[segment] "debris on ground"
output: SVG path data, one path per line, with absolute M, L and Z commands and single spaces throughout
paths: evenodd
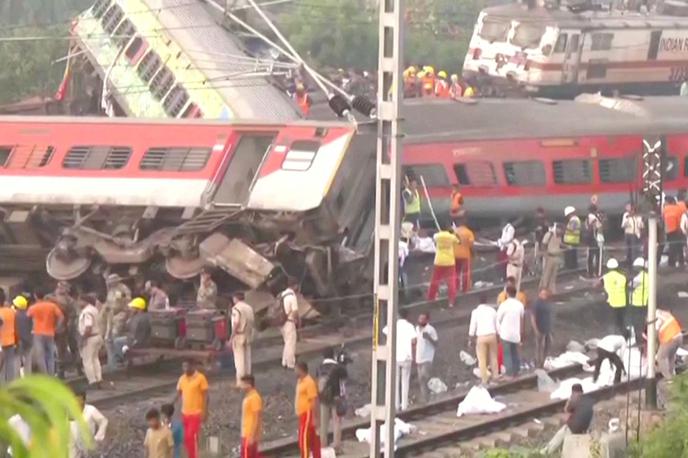
M 460 356 L 460 360 L 465 364 L 468 366 L 473 366 L 477 363 L 477 359 L 465 351 L 461 349 Z
M 429 380 L 427 384 L 429 390 L 434 394 L 439 394 L 444 393 L 448 391 L 448 387 L 443 381 L 438 378 L 434 377 Z
M 396 450 L 396 443 L 403 437 L 410 434 L 417 429 L 416 427 L 397 418 L 394 419 L 394 428 L 395 448 Z M 370 438 L 371 428 L 361 428 L 356 430 L 355 435 L 359 442 L 370 442 Z M 386 426 L 386 423 L 380 426 L 380 442 L 383 446 L 385 442 L 385 436 L 382 432 Z
M 506 404 L 494 400 L 487 389 L 482 386 L 474 386 L 468 393 L 462 402 L 458 404 L 457 414 L 458 418 L 464 415 L 479 414 L 491 414 L 500 412 L 506 408 Z

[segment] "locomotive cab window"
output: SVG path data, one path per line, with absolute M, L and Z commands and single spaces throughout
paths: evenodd
M 485 161 L 470 161 L 470 162 L 455 164 L 454 167 L 454 171 L 459 185 L 484 186 L 491 186 L 497 183 L 495 171 L 492 163 Z
M 599 167 L 600 181 L 603 183 L 626 183 L 633 182 L 636 177 L 636 162 L 634 158 L 620 158 L 616 159 L 599 159 Z
M 516 26 L 514 34 L 511 40 L 512 44 L 521 48 L 534 48 L 538 47 L 545 32 L 545 27 L 538 24 L 524 23 Z
M 211 153 L 211 149 L 207 148 L 152 148 L 147 150 L 142 159 L 140 165 L 140 170 L 175 171 L 195 171 L 202 170 L 206 165 Z
M 426 164 L 424 165 L 412 165 L 403 167 L 403 174 L 410 180 L 417 180 L 419 185 L 422 187 L 421 176 L 427 187 L 448 187 L 450 182 L 443 166 L 434 164 Z
M 554 182 L 557 184 L 586 184 L 592 182 L 592 168 L 589 160 L 583 160 L 575 159 L 573 160 L 566 160 L 554 161 L 553 164 Z
M 511 26 L 510 21 L 502 19 L 497 19 L 486 16 L 483 20 L 479 34 L 480 37 L 491 42 L 500 41 L 506 41 L 507 39 L 509 30 Z
M 545 169 L 543 163 L 538 161 L 521 161 L 517 162 L 504 162 L 504 170 L 507 183 L 511 186 L 543 186 L 546 184 Z
M 116 170 L 124 168 L 128 162 L 131 155 L 131 148 L 127 147 L 97 146 L 75 146 L 70 149 L 63 160 L 63 168 L 70 169 L 75 169 L 94 170 L 103 169 Z
M 566 51 L 568 36 L 566 33 L 560 33 L 557 39 L 553 52 L 556 53 L 562 53 Z
M 312 141 L 296 141 L 291 146 L 287 152 L 282 163 L 282 169 L 292 171 L 308 171 L 312 165 L 318 151 L 320 147 L 320 143 Z

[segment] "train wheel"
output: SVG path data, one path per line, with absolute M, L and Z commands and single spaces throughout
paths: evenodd
M 85 273 L 91 265 L 92 261 L 90 258 L 78 256 L 68 257 L 61 255 L 57 248 L 53 248 L 48 255 L 46 259 L 46 269 L 48 273 L 52 278 L 65 281 L 74 279 Z

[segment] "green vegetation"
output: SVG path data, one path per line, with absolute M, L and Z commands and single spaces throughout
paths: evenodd
M 67 458 L 69 451 L 70 431 L 69 418 L 77 418 L 83 437 L 87 437 L 87 428 L 76 400 L 71 391 L 62 383 L 56 379 L 43 376 L 33 376 L 11 382 L 8 386 L 0 387 L 0 450 L 4 450 L 11 445 L 14 458 Z M 9 426 L 8 419 L 18 413 L 29 426 L 32 436 L 30 445 L 26 447 L 15 430 Z

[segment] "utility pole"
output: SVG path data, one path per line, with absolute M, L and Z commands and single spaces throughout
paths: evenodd
M 657 333 L 655 324 L 656 318 L 657 292 L 657 271 L 658 257 L 657 236 L 658 224 L 657 220 L 658 212 L 661 208 L 662 200 L 665 140 L 660 137 L 651 137 L 643 139 L 643 191 L 644 203 L 649 213 L 648 220 L 648 258 L 649 294 L 647 314 L 647 348 L 646 393 L 646 408 L 657 409 L 657 383 L 655 369 L 655 355 L 657 348 Z M 637 342 L 642 336 L 636 336 Z
M 385 458 L 394 457 L 394 422 L 396 414 L 397 381 L 396 352 L 396 323 L 398 316 L 398 286 L 399 266 L 398 251 L 400 230 L 401 158 L 402 151 L 401 114 L 403 87 L 401 78 L 403 61 L 403 0 L 379 0 L 379 48 L 378 71 L 378 128 L 376 186 L 374 299 L 373 348 L 371 375 L 371 411 L 370 458 L 380 458 L 381 446 L 380 427 L 384 421 L 385 426 L 383 430 Z M 387 333 L 384 346 L 379 344 L 383 323 L 386 323 Z

